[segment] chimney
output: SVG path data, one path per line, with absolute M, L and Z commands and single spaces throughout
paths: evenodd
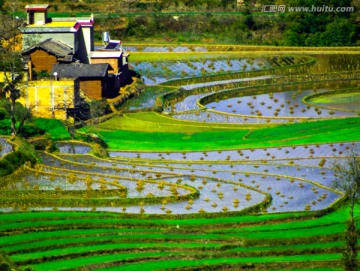
M 30 25 L 42 25 L 46 24 L 48 20 L 47 16 L 47 12 L 49 5 L 47 4 L 34 4 L 32 5 L 27 5 L 25 8 L 27 12 L 27 24 Z

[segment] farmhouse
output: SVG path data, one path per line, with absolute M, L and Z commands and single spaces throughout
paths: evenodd
M 94 50 L 94 42 L 93 38 L 94 26 L 94 22 L 93 18 L 49 18 L 47 17 L 49 5 L 28 5 L 25 7 L 27 12 L 27 19 L 26 26 L 21 29 L 23 38 L 22 46 L 23 50 L 27 50 L 28 48 L 48 39 L 52 39 L 58 41 L 71 47 L 73 55 L 82 63 L 89 63 L 88 55 Z
M 80 90 L 90 99 L 112 98 L 117 96 L 120 88 L 126 83 L 129 77 L 128 62 L 129 55 L 121 48 L 121 41 L 113 41 L 109 40 L 106 46 L 96 51 L 94 49 L 94 19 L 92 16 L 88 18 L 48 18 L 48 11 L 49 5 L 44 5 L 34 4 L 26 6 L 27 16 L 27 21 L 25 26 L 21 29 L 22 33 L 22 45 L 23 49 L 22 54 L 27 61 L 28 65 L 29 79 L 32 80 L 36 79 L 36 74 L 42 73 L 48 75 L 51 81 L 73 78 L 74 80 L 79 79 L 80 85 Z

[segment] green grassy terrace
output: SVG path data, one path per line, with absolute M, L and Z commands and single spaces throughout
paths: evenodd
M 184 122 L 171 119 L 155 113 L 137 113 L 113 118 L 96 126 L 88 126 L 82 129 L 81 132 L 96 133 L 108 143 L 110 149 L 133 151 L 166 151 L 231 149 L 244 148 L 256 148 L 274 146 L 282 146 L 336 142 L 350 141 L 357 140 L 360 133 L 360 118 L 350 118 L 278 125 L 277 126 L 264 124 L 265 125 L 223 125 L 217 124 L 212 127 L 208 124 L 192 122 Z
M 137 270 L 141 269 L 148 270 L 185 268 L 196 269 L 196 267 L 224 270 L 240 270 L 245 267 L 250 267 L 255 270 L 283 270 L 286 264 L 286 270 L 340 270 L 338 262 L 343 244 L 342 237 L 348 214 L 348 208 L 342 207 L 336 211 L 314 219 L 313 213 L 290 213 L 235 217 L 199 218 L 187 219 L 174 217 L 165 219 L 161 217 L 149 217 L 145 215 L 129 215 L 95 212 L 25 212 L 4 214 L 0 215 L 0 249 L 6 253 L 13 264 L 19 267 L 30 267 L 34 270 L 79 270 L 83 268 L 94 270 Z M 359 205 L 355 213 L 359 217 L 360 211 Z M 144 260 L 148 261 L 144 267 Z

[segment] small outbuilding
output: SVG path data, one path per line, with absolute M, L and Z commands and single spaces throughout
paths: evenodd
M 47 71 L 50 75 L 50 73 L 54 64 L 61 64 L 70 63 L 74 61 L 73 48 L 59 41 L 50 38 L 33 46 L 22 52 L 22 55 L 28 59 L 29 70 L 30 74 L 30 81 L 33 77 L 32 71 L 39 72 Z
M 90 57 L 90 64 L 107 63 L 109 64 L 109 82 L 110 86 L 114 91 L 112 97 L 116 96 L 118 91 L 120 87 L 126 84 L 126 82 L 129 77 L 129 71 L 127 61 L 128 55 L 121 51 L 105 50 L 101 51 L 91 52 Z
M 90 64 L 75 63 L 73 64 L 55 64 L 52 69 L 51 74 L 55 76 L 55 80 L 61 80 L 66 78 L 70 78 L 79 79 L 80 89 L 86 96 L 92 99 L 100 99 L 104 97 L 107 97 L 111 94 L 111 90 L 108 85 L 108 75 L 109 65 L 108 63 Z

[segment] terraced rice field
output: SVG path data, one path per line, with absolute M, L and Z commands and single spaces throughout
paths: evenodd
M 149 74 L 143 76 L 144 82 L 149 85 L 154 85 L 168 81 L 170 79 L 178 79 L 187 77 L 191 77 L 222 72 L 223 73 L 241 71 L 248 71 L 264 69 L 268 69 L 274 66 L 275 64 L 271 59 L 259 58 L 254 59 L 238 59 L 216 60 L 190 61 L 185 62 L 175 61 L 173 63 L 165 62 L 147 62 L 133 63 L 131 67 L 141 74 Z
M 348 215 L 348 207 L 344 204 L 342 191 L 335 190 L 332 185 L 336 177 L 333 167 L 335 163 L 344 163 L 349 153 L 360 149 L 360 108 L 357 102 L 359 65 L 348 71 L 337 62 L 338 70 L 331 66 L 320 69 L 325 60 L 320 56 L 316 65 L 305 56 L 280 58 L 266 57 L 220 60 L 209 56 L 209 60 L 191 60 L 134 64 L 148 85 L 146 91 L 123 106 L 124 112 L 102 123 L 81 128 L 78 133 L 93 133 L 102 138 L 109 146 L 107 157 L 97 157 L 94 145 L 78 141 L 57 142 L 58 152 L 38 151 L 42 162 L 32 167 L 28 163 L 12 175 L 2 178 L 0 193 L 0 260 L 19 270 L 132 270 L 343 270 L 340 259 L 344 243 L 343 234 Z M 0 158 L 12 151 L 14 147 L 4 138 L 0 138 Z M 192 53 L 206 51 L 206 47 L 191 48 Z M 184 51 L 183 47 L 167 48 L 163 51 Z M 160 48 L 148 46 L 149 53 Z M 249 69 L 243 68 L 245 63 L 253 65 Z M 358 205 L 355 213 L 359 218 L 360 210 Z

